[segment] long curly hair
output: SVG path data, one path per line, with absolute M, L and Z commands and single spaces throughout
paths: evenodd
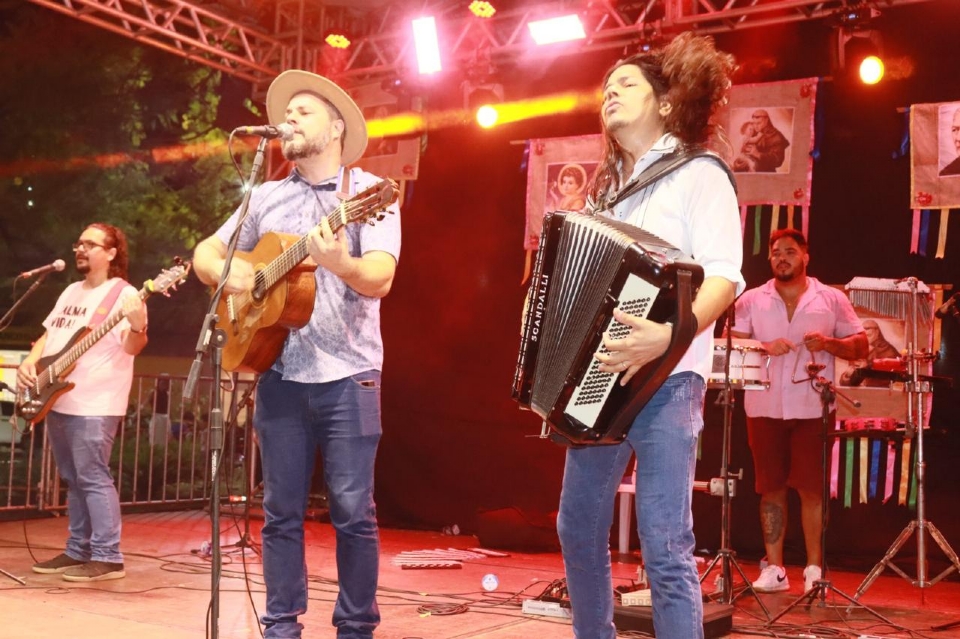
M 96 222 L 88 225 L 87 228 L 92 228 L 100 230 L 105 234 L 105 241 L 107 248 L 116 248 L 117 252 L 115 258 L 111 261 L 108 273 L 108 277 L 117 277 L 128 281 L 128 271 L 129 253 L 127 240 L 123 231 L 116 227 L 102 222 Z
M 650 85 L 659 101 L 665 101 L 672 106 L 663 119 L 664 129 L 678 138 L 683 146 L 690 147 L 705 146 L 713 135 L 723 138 L 723 132 L 712 121 L 714 114 L 726 102 L 728 92 L 732 84 L 731 77 L 737 68 L 733 56 L 716 49 L 713 38 L 684 32 L 662 49 L 632 55 L 615 63 L 606 73 L 601 86 L 605 86 L 615 70 L 626 65 L 636 65 Z M 614 192 L 621 187 L 620 167 L 623 159 L 623 152 L 616 140 L 604 126 L 601 118 L 603 130 L 603 154 L 588 191 L 592 202 L 600 202 L 606 194 Z

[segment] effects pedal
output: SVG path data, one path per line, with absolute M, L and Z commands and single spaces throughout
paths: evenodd
M 522 602 L 522 610 L 523 614 L 555 617 L 568 619 L 571 618 L 570 609 L 557 602 L 529 599 Z

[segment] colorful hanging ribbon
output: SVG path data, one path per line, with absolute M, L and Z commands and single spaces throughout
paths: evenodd
M 854 445 L 853 438 L 848 438 L 846 442 L 845 460 L 846 464 L 845 473 L 844 500 L 844 507 L 849 509 L 852 505 L 852 486 L 854 458 Z
M 892 496 L 893 492 L 893 487 L 896 452 L 896 448 L 894 443 L 892 440 L 888 440 L 887 445 L 887 460 L 885 482 L 883 503 L 887 503 Z
M 878 482 L 881 445 L 881 441 L 876 439 L 871 442 L 871 451 L 868 499 L 872 500 L 876 498 Z
M 754 232 L 753 255 L 759 255 L 761 247 L 761 205 L 756 205 L 754 208 Z
M 906 505 L 909 476 L 911 440 L 906 438 L 903 442 L 902 450 L 899 487 L 898 494 L 898 505 Z

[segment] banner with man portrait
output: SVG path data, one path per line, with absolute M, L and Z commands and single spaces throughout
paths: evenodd
M 910 113 L 911 165 L 911 181 L 912 199 L 915 208 L 927 209 L 936 208 L 960 208 L 960 101 L 951 103 L 919 104 L 911 106 Z
M 944 258 L 948 225 L 948 213 L 950 208 L 960 208 L 960 102 L 911 105 L 910 109 L 911 171 L 911 206 L 913 210 L 913 220 L 911 240 L 911 252 L 925 254 L 933 213 L 939 208 L 939 228 L 936 241 L 937 246 L 935 257 Z

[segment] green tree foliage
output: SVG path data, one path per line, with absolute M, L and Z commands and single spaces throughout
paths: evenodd
M 218 71 L 37 7 L 21 5 L 0 10 L 0 199 L 0 314 L 11 306 L 8 296 L 15 273 L 62 257 L 69 264 L 65 273 L 54 274 L 18 312 L 14 326 L 31 327 L 35 336 L 43 330 L 39 325 L 65 283 L 77 278 L 69 246 L 87 224 L 97 220 L 117 225 L 127 233 L 131 256 L 130 281 L 135 285 L 155 275 L 177 255 L 188 257 L 197 241 L 212 232 L 240 201 L 240 181 L 225 150 L 226 133 L 216 126 L 221 78 Z M 165 319 L 173 321 L 181 331 L 196 332 L 207 298 L 195 282 L 173 300 L 150 304 L 152 338 Z M 18 295 L 27 284 L 18 284 Z

